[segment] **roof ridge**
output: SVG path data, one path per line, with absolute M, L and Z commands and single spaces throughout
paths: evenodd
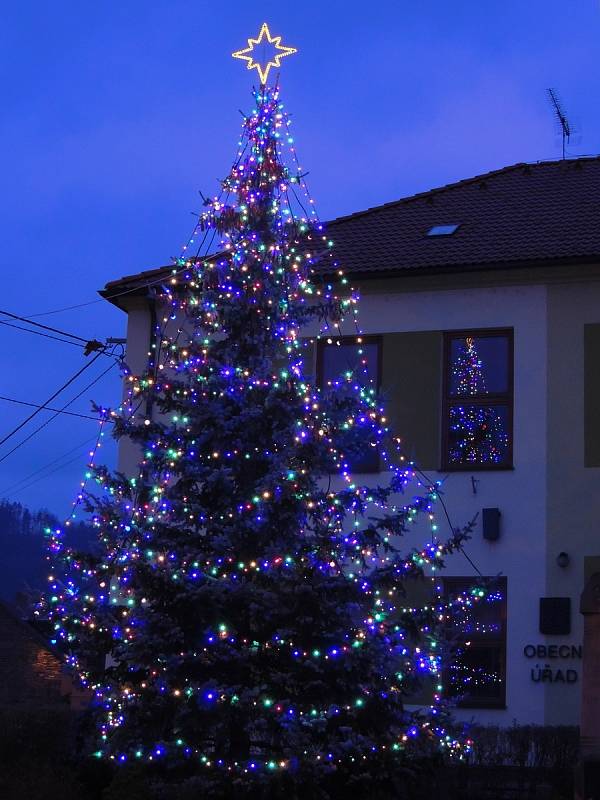
M 564 159 L 544 160 L 529 162 L 519 162 L 493 170 L 426 190 L 345 215 L 334 218 L 323 224 L 329 225 L 377 212 L 385 208 L 389 208 L 424 198 L 435 194 L 480 181 L 524 167 L 537 167 L 600 160 L 600 155 L 591 155 Z

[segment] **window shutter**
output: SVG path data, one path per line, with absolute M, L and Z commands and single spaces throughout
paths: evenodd
M 383 335 L 382 390 L 384 402 L 392 433 L 402 439 L 405 456 L 416 461 L 422 469 L 438 469 L 440 464 L 441 373 L 442 357 L 442 334 L 438 332 L 419 332 L 415 333 L 392 333 Z
M 600 467 L 600 324 L 585 324 L 584 329 L 584 467 Z

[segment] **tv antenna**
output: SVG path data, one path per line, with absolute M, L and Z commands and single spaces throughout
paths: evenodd
M 572 132 L 572 128 L 567 118 L 555 89 L 549 88 L 548 91 L 549 98 L 560 127 L 562 135 L 562 159 L 566 159 L 566 145 L 570 140 Z

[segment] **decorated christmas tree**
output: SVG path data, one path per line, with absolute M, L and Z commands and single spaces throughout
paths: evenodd
M 57 562 L 48 603 L 58 645 L 93 694 L 94 754 L 110 762 L 180 770 L 204 797 L 273 796 L 291 786 L 304 787 L 302 797 L 329 797 L 354 785 L 376 798 L 402 777 L 405 762 L 439 750 L 461 752 L 462 743 L 449 731 L 441 695 L 439 629 L 445 610 L 433 600 L 423 608 L 411 607 L 404 590 L 461 544 L 464 533 L 451 530 L 444 542 L 438 539 L 434 513 L 439 487 L 426 481 L 401 457 L 399 441 L 391 435 L 374 385 L 368 380 L 360 333 L 355 333 L 356 359 L 337 380 L 318 386 L 312 356 L 315 342 L 336 336 L 348 320 L 354 327 L 357 298 L 333 259 L 331 244 L 312 210 L 306 190 L 277 86 L 268 84 L 269 67 L 291 52 L 264 27 L 239 55 L 260 73 L 252 111 L 244 118 L 240 152 L 224 182 L 222 198 L 207 201 L 195 235 L 218 232 L 222 244 L 212 256 L 180 258 L 157 301 L 166 321 L 146 374 L 128 377 L 129 403 L 114 419 L 116 434 L 140 445 L 140 467 L 133 478 L 96 468 L 97 489 L 87 497 L 99 535 L 100 555 L 87 557 L 67 549 L 58 530 L 52 540 Z M 381 461 L 379 483 L 353 476 L 349 464 L 374 447 Z M 423 680 L 432 685 L 432 700 L 424 709 L 407 711 L 404 700 Z M 426 540 L 405 543 L 404 534 L 420 531 L 418 519 L 425 520 Z M 274 56 L 254 62 L 254 49 L 271 44 Z
M 452 366 L 453 380 L 453 394 L 464 399 L 464 404 L 454 404 L 450 410 L 450 427 L 449 460 L 451 464 L 498 464 L 505 460 L 508 444 L 508 438 L 503 420 L 495 407 L 489 404 L 474 403 L 470 404 L 469 400 L 485 398 L 488 393 L 483 370 L 483 364 L 478 354 L 473 336 L 467 336 Z

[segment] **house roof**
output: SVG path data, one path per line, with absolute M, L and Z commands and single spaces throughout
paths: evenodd
M 327 234 L 334 242 L 335 261 L 348 273 L 369 276 L 491 268 L 501 266 L 600 261 L 600 156 L 532 163 L 519 163 L 332 220 L 325 225 Z M 173 270 L 172 266 L 147 271 L 108 283 L 100 293 L 108 299 L 164 279 Z M 452 235 L 428 236 L 428 230 L 438 225 L 459 225 Z
M 367 273 L 438 268 L 479 266 L 600 257 L 600 156 L 529 164 L 521 163 L 333 220 L 327 226 L 327 232 L 335 243 L 336 258 L 347 272 Z M 443 236 L 426 236 L 433 225 L 460 225 L 454 234 Z

